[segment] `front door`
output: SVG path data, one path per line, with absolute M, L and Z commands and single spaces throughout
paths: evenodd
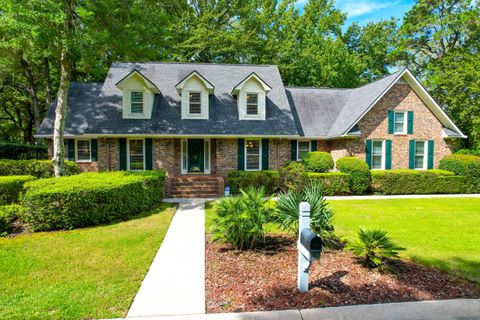
M 188 139 L 188 173 L 204 173 L 204 139 Z

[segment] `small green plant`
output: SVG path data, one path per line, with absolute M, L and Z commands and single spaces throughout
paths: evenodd
M 306 171 L 313 172 L 328 172 L 334 169 L 334 162 L 333 158 L 331 154 L 327 152 L 316 151 L 314 152 L 310 152 L 304 155 L 301 160 L 303 165 L 305 166 Z
M 363 259 L 363 264 L 370 268 L 381 267 L 385 259 L 398 258 L 399 251 L 405 250 L 405 248 L 399 246 L 392 242 L 387 235 L 387 231 L 375 229 L 360 229 L 358 232 L 358 241 L 348 246 L 347 249 Z
M 323 237 L 326 248 L 330 247 L 334 229 L 332 223 L 334 213 L 323 196 L 321 183 L 315 182 L 310 182 L 306 187 L 300 190 L 292 190 L 280 193 L 278 197 L 276 214 L 273 221 L 278 224 L 283 230 L 292 232 L 298 235 L 299 219 L 299 204 L 304 201 L 309 203 L 311 208 L 311 228 L 313 232 Z
M 240 250 L 252 249 L 262 241 L 264 241 L 265 235 L 265 225 L 274 211 L 268 203 L 269 199 L 264 199 L 265 194 L 265 190 L 262 186 L 260 189 L 250 188 L 245 191 L 240 189 L 241 195 L 224 198 L 218 203 L 215 217 L 213 219 L 212 240 L 227 243 Z
M 5 236 L 13 231 L 12 223 L 13 221 L 22 217 L 26 209 L 20 205 L 14 204 L 9 205 L 0 206 L 0 236 Z

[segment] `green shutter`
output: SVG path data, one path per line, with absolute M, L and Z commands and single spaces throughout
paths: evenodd
M 75 161 L 75 143 L 74 139 L 69 139 L 67 140 L 68 152 L 68 160 L 71 161 Z
M 394 134 L 394 111 L 390 110 L 388 112 L 388 133 L 390 134 Z
M 269 168 L 269 139 L 262 139 L 262 170 L 268 170 Z
M 245 169 L 245 139 L 238 139 L 238 170 L 240 171 L 244 171 Z
M 410 140 L 409 145 L 409 169 L 415 169 L 415 140 Z
M 366 161 L 370 169 L 371 169 L 372 163 L 371 164 L 372 156 L 372 140 L 366 140 Z
M 311 151 L 313 152 L 317 151 L 317 140 L 312 140 L 311 143 Z
M 120 159 L 120 170 L 127 170 L 127 147 L 126 138 L 120 138 L 119 140 L 120 146 L 119 150 L 120 154 L 119 153 Z
M 392 142 L 391 140 L 387 140 L 385 141 L 386 147 L 386 151 L 385 168 L 386 170 L 390 170 L 392 166 L 391 167 L 392 159 Z
M 413 134 L 413 111 L 408 111 L 407 114 L 408 119 L 407 120 L 407 133 L 409 134 Z
M 297 140 L 291 140 L 291 161 L 297 161 Z
M 148 170 L 152 170 L 153 168 L 153 160 L 152 143 L 152 139 L 150 138 L 146 138 L 145 141 L 145 158 L 146 156 L 145 163 L 145 169 Z
M 98 161 L 98 154 L 97 139 L 92 139 L 91 142 L 91 161 L 94 162 Z
M 434 167 L 434 140 L 429 140 L 428 143 L 428 161 L 427 163 L 428 167 L 426 168 L 430 169 L 433 169 Z

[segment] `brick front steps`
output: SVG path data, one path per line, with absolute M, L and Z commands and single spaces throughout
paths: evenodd
M 184 175 L 182 176 L 178 176 L 171 178 L 170 183 L 170 191 L 169 196 L 176 198 L 207 198 L 216 197 L 223 193 L 223 179 L 216 176 L 208 175 Z

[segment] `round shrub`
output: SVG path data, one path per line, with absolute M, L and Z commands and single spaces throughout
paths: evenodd
M 329 196 L 338 195 L 343 195 L 351 193 L 350 190 L 350 175 L 345 173 L 337 172 L 319 173 L 310 172 L 306 174 L 312 183 L 319 183 L 322 187 L 323 195 Z
M 164 171 L 146 171 L 137 173 L 128 172 L 86 173 L 67 177 L 42 179 L 30 182 L 25 185 L 26 192 L 22 198 L 22 202 L 28 210 L 23 219 L 35 230 L 71 229 L 81 227 L 91 226 L 118 220 L 123 220 L 150 208 L 161 201 L 163 194 Z
M 371 179 L 371 173 L 367 164 L 367 163 L 360 159 L 355 157 L 344 157 L 337 160 L 336 164 L 338 171 L 350 174 L 350 187 L 351 191 L 355 194 L 362 194 L 367 191 L 370 185 Z
M 279 172 L 273 170 L 251 171 L 247 171 L 229 170 L 227 174 L 226 184 L 230 186 L 232 194 L 240 194 L 240 189 L 246 190 L 251 187 L 265 187 L 265 194 L 272 194 L 276 192 L 278 188 L 279 182 Z
M 308 153 L 302 157 L 302 163 L 307 171 L 312 172 L 327 172 L 333 170 L 334 166 L 334 162 L 333 158 L 331 154 L 326 152 L 315 151 Z
M 23 185 L 27 182 L 36 179 L 32 176 L 27 175 L 25 176 L 0 176 L 0 205 L 4 205 L 14 203 L 18 201 L 19 195 L 23 189 Z
M 457 175 L 468 176 L 480 177 L 480 157 L 472 155 L 462 154 L 452 154 L 454 155 L 447 156 L 441 159 L 439 163 L 439 169 L 445 170 L 453 172 Z

